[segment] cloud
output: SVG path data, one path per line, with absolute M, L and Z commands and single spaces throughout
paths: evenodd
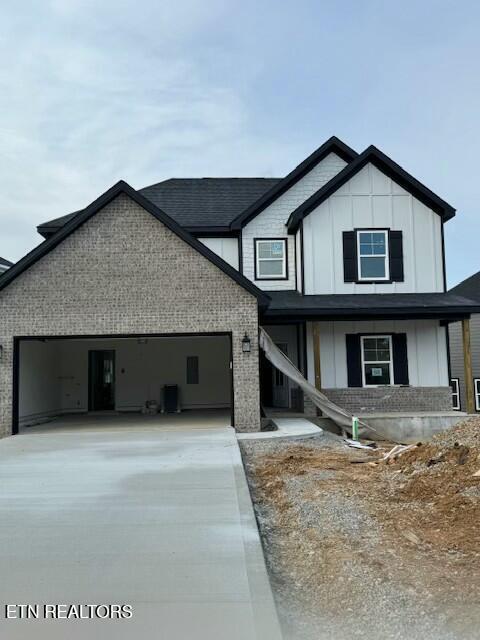
M 337 134 L 359 150 L 373 142 L 460 210 L 458 218 L 447 225 L 448 269 L 452 283 L 480 267 L 474 242 L 480 230 L 477 216 L 476 157 L 479 140 L 480 80 L 476 69 L 480 46 L 477 35 L 479 8 L 472 2 L 456 4 L 442 0 L 402 3 L 312 1 L 290 3 L 219 0 L 144 0 L 140 3 L 129 0 L 27 0 L 19 4 L 3 3 L 0 15 L 0 255 L 16 260 L 40 240 L 34 226 L 45 220 L 85 206 L 121 177 L 138 187 L 173 176 L 236 175 L 284 175 L 330 135 Z

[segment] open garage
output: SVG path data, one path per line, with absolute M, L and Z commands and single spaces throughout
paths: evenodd
M 167 416 L 183 414 L 193 418 L 209 409 L 209 416 L 220 418 L 226 424 L 233 424 L 231 335 L 227 333 L 218 334 L 171 335 L 165 336 L 155 335 L 88 337 L 22 338 L 17 340 L 15 376 L 14 423 L 18 431 L 62 417 L 64 426 L 66 418 L 76 415 L 77 419 L 69 421 L 71 425 L 86 425 L 89 421 L 79 421 L 78 416 L 95 416 L 96 421 L 115 415 L 155 415 L 159 417 L 158 424 L 166 423 Z M 50 423 L 55 426 L 58 420 Z

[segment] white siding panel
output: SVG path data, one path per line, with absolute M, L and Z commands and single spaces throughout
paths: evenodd
M 297 291 L 302 292 L 302 257 L 301 234 L 300 227 L 295 236 L 295 245 L 296 267 L 296 287 Z
M 199 240 L 206 246 L 218 255 L 224 260 L 236 269 L 238 270 L 239 266 L 238 238 L 199 237 Z
M 295 270 L 295 238 L 287 235 L 286 223 L 291 213 L 308 198 L 345 167 L 346 163 L 335 154 L 331 153 L 319 163 L 307 174 L 244 227 L 242 233 L 243 273 L 260 288 L 266 290 L 291 290 L 297 288 L 297 280 Z M 268 238 L 275 237 L 288 237 L 288 252 L 289 278 L 285 280 L 264 280 L 254 281 L 254 239 L 262 237 Z
M 346 334 L 353 333 L 406 333 L 410 386 L 448 386 L 448 370 L 445 329 L 433 320 L 399 320 L 393 321 L 343 322 L 320 322 L 320 352 L 322 387 L 327 388 L 346 388 L 348 384 L 346 346 Z M 307 341 L 309 369 L 313 364 L 313 341 L 310 328 L 309 334 L 311 338 Z
M 396 184 L 370 163 L 334 194 L 304 219 L 304 262 L 306 294 L 439 292 L 443 291 L 443 277 L 441 227 L 440 217 Z M 405 278 L 403 283 L 371 284 L 345 283 L 343 277 L 343 257 L 342 232 L 360 228 L 389 228 L 403 231 L 404 266 Z

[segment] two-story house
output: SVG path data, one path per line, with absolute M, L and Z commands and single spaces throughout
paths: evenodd
M 478 304 L 446 290 L 443 225 L 455 215 L 455 210 L 376 148 L 371 146 L 359 154 L 334 136 L 282 179 L 242 178 L 170 179 L 136 191 L 122 180 L 84 209 L 37 227 L 46 240 L 0 277 L 0 427 L 5 435 L 27 423 L 55 415 L 93 411 L 139 411 L 151 402 L 161 405 L 163 385 L 177 385 L 181 407 L 193 411 L 208 408 L 226 412 L 237 430 L 257 430 L 260 423 L 260 406 L 312 410 L 296 388 L 259 353 L 258 332 L 261 325 L 304 375 L 330 398 L 353 413 L 451 410 L 446 327 L 451 320 L 467 319 Z
M 451 371 L 451 381 L 454 409 L 467 412 L 471 414 L 480 412 L 480 313 L 474 313 L 469 322 L 463 321 L 449 324 L 449 336 Z M 474 300 L 480 305 L 480 271 L 479 271 L 458 284 L 450 290 L 452 294 Z M 465 351 L 465 346 L 471 344 L 470 348 Z

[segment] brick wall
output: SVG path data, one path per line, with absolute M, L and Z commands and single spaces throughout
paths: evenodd
M 243 272 L 250 280 L 254 281 L 254 238 L 287 237 L 289 276 L 288 280 L 274 281 L 263 280 L 255 281 L 256 285 L 265 290 L 290 290 L 296 288 L 295 269 L 295 253 L 294 236 L 287 236 L 287 231 L 285 225 L 291 213 L 302 203 L 345 167 L 346 162 L 332 152 L 299 181 L 245 226 L 242 231 Z
M 259 426 L 258 316 L 256 299 L 123 193 L 14 281 L 0 293 L 0 342 L 4 351 L 0 366 L 0 435 L 9 435 L 11 428 L 13 348 L 13 337 L 21 335 L 99 335 L 229 331 L 233 333 L 234 399 L 237 430 L 257 430 Z M 251 337 L 252 352 L 247 354 L 242 353 L 241 342 L 245 332 Z
M 323 393 L 332 401 L 352 413 L 369 413 L 427 411 L 452 411 L 451 391 L 449 387 L 379 387 L 377 388 L 354 388 L 332 389 L 322 389 Z

